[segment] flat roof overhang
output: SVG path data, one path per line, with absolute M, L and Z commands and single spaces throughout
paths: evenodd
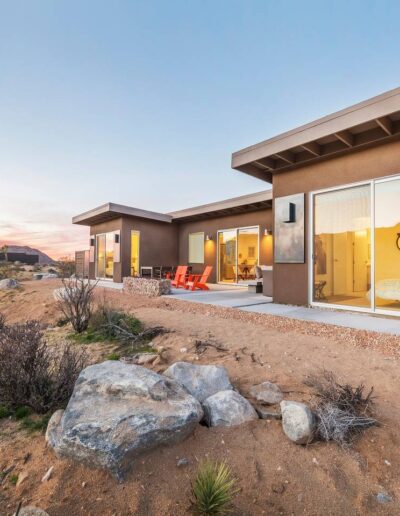
M 140 209 L 113 203 L 107 203 L 103 205 L 73 217 L 72 223 L 81 225 L 90 226 L 96 225 L 111 220 L 125 216 L 133 217 L 161 222 L 171 223 L 173 218 L 169 215 Z
M 400 139 L 400 87 L 302 126 L 236 152 L 232 154 L 232 168 L 271 183 L 274 174 L 291 170 L 307 165 L 372 146 Z
M 266 190 L 264 191 L 225 200 L 182 210 L 171 212 L 168 215 L 172 216 L 173 221 L 180 222 L 188 222 L 207 219 L 224 216 L 253 212 L 272 207 L 272 190 Z

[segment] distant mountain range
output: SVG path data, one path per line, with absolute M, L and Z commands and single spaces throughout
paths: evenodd
M 39 264 L 46 265 L 53 263 L 55 261 L 46 254 L 37 249 L 27 246 L 11 245 L 7 245 L 7 251 L 10 253 L 25 253 L 28 255 L 38 255 L 39 257 Z

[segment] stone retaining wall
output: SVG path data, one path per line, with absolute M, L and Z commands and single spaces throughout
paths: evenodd
M 171 293 L 171 284 L 170 280 L 166 279 L 160 279 L 162 280 L 136 277 L 124 277 L 123 280 L 123 290 L 128 293 L 145 295 L 149 297 L 157 297 L 162 295 L 166 295 Z

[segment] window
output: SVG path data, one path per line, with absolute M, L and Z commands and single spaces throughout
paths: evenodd
M 189 233 L 189 263 L 197 263 L 204 264 L 204 232 L 199 232 L 195 233 Z

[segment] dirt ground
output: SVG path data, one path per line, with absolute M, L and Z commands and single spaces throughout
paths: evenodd
M 373 385 L 376 396 L 376 416 L 382 425 L 367 431 L 350 449 L 319 442 L 306 446 L 295 445 L 284 436 L 280 421 L 259 420 L 233 428 L 208 428 L 199 425 L 194 434 L 183 443 L 155 450 L 135 463 L 125 482 L 120 485 L 104 471 L 94 470 L 66 461 L 58 460 L 50 448 L 46 448 L 43 434 L 30 434 L 20 429 L 15 421 L 0 420 L 0 471 L 14 464 L 14 473 L 27 478 L 17 487 L 7 480 L 0 487 L 0 514 L 12 514 L 20 501 L 44 508 L 51 516 L 68 515 L 190 515 L 190 488 L 199 462 L 206 457 L 227 461 L 237 479 L 240 491 L 234 498 L 233 515 L 329 515 L 400 514 L 400 436 L 398 429 L 400 418 L 399 385 L 400 369 L 400 338 L 264 315 L 260 315 L 167 299 L 150 299 L 108 290 L 106 295 L 109 302 L 134 314 L 148 326 L 161 325 L 172 331 L 155 339 L 168 349 L 168 362 L 152 367 L 159 372 L 178 359 L 203 364 L 219 364 L 225 366 L 235 387 L 245 396 L 252 385 L 267 380 L 278 383 L 285 393 L 285 398 L 300 401 L 310 400 L 311 390 L 303 384 L 308 375 L 324 368 L 334 371 L 341 380 L 354 384 L 362 382 L 369 388 Z M 51 293 L 59 284 L 58 279 L 38 282 L 24 282 L 19 290 L 0 294 L 0 312 L 5 314 L 9 323 L 35 318 L 52 326 L 60 316 Z M 193 348 L 196 339 L 206 340 L 213 339 L 228 350 L 224 353 L 211 348 L 198 357 Z M 93 360 L 102 360 L 115 345 L 104 344 L 85 344 Z M 49 341 L 63 338 L 65 329 L 49 329 Z M 388 504 L 377 503 L 377 492 L 386 492 L 394 499 Z M 50 480 L 42 483 L 41 478 L 50 466 L 55 466 Z M 177 467 L 178 458 L 188 458 L 189 466 Z

